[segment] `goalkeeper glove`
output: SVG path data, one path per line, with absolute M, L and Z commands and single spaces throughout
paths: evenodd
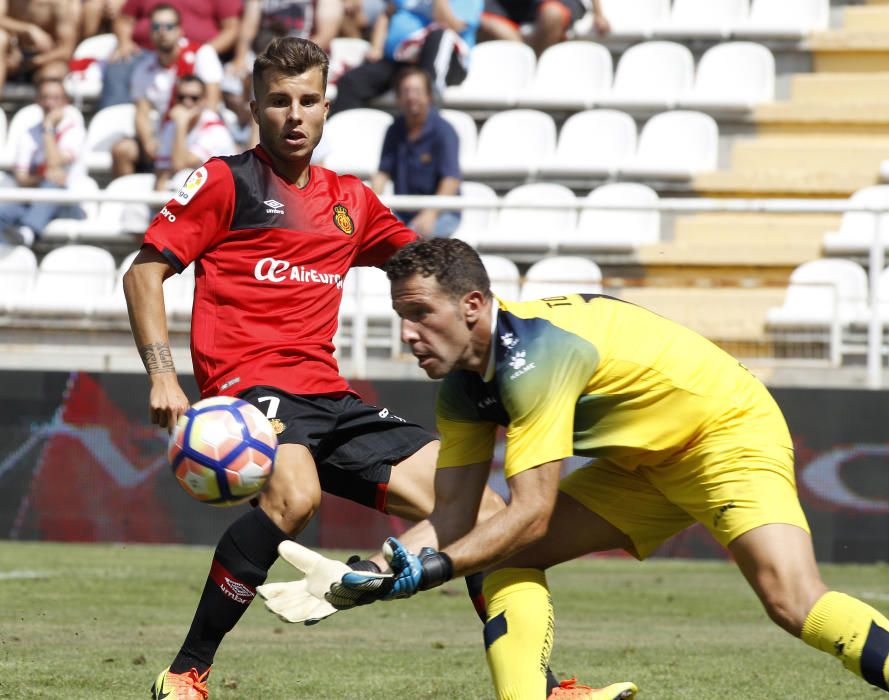
M 425 590 L 442 585 L 453 576 L 453 563 L 446 553 L 437 551 L 430 547 L 423 547 L 418 556 L 406 549 L 396 538 L 389 537 L 383 545 L 383 552 L 395 575 L 391 591 L 386 595 L 386 599 L 405 598 L 412 596 L 419 590 Z

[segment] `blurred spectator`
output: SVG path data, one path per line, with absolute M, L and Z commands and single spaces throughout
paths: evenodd
M 47 77 L 38 84 L 36 100 L 41 109 L 40 114 L 18 142 L 15 155 L 14 172 L 17 184 L 21 187 L 57 189 L 65 188 L 78 178 L 85 175 L 83 154 L 86 137 L 83 118 L 79 110 L 70 105 L 61 80 Z M 84 218 L 84 212 L 79 206 L 44 202 L 24 203 L 11 202 L 0 204 L 0 231 L 7 242 L 31 247 L 53 218 Z
M 345 37 L 370 39 L 371 30 L 378 16 L 385 10 L 386 4 L 384 0 L 344 0 L 344 14 L 339 35 Z
M 157 177 L 156 190 L 165 190 L 171 175 L 184 169 L 194 170 L 213 156 L 232 155 L 236 152 L 235 144 L 227 127 L 216 112 L 207 108 L 206 87 L 201 79 L 193 75 L 186 75 L 179 78 L 176 86 L 175 105 L 169 110 L 169 118 L 161 128 L 157 157 L 155 163 Z
M 466 76 L 470 51 L 473 46 L 482 11 L 482 0 L 392 0 L 384 13 L 380 14 L 375 24 L 370 48 L 362 64 L 342 75 L 337 83 L 337 97 L 330 114 L 363 106 L 371 99 L 384 93 L 399 69 L 407 65 L 418 65 L 432 76 L 435 91 L 440 93 L 446 85 L 460 84 Z
M 82 0 L 80 40 L 90 37 L 112 32 L 114 22 L 123 7 L 125 0 Z
M 20 82 L 38 82 L 47 78 L 64 78 L 77 41 L 80 18 L 80 5 L 78 0 L 44 0 L 37 2 L 30 0 L 0 0 L 0 90 L 8 78 L 15 77 Z
M 181 18 L 182 36 L 199 45 L 207 44 L 214 49 L 218 56 L 225 56 L 233 51 L 238 35 L 242 5 L 241 0 L 154 0 L 127 0 L 114 22 L 114 32 L 118 40 L 118 45 L 105 70 L 99 108 L 130 101 L 130 80 L 141 53 L 152 48 L 153 33 L 151 29 L 151 19 L 154 9 L 162 5 L 173 7 Z
M 459 164 L 459 138 L 453 126 L 442 117 L 432 104 L 433 96 L 432 82 L 428 73 L 418 66 L 411 66 L 401 70 L 396 77 L 395 86 L 396 99 L 401 113 L 389 127 L 384 140 L 379 170 L 372 178 L 373 190 L 381 195 L 388 181 L 392 180 L 395 195 L 430 195 L 453 196 L 458 194 L 462 176 Z M 448 237 L 456 230 L 460 222 L 460 212 L 426 209 L 416 212 L 394 212 L 421 236 Z
M 168 111 L 174 104 L 174 91 L 178 77 L 194 73 L 206 86 L 206 105 L 215 110 L 219 100 L 222 66 L 215 51 L 208 44 L 202 46 L 183 38 L 177 10 L 169 5 L 158 5 L 151 14 L 151 33 L 155 51 L 147 53 L 133 73 L 131 85 L 131 99 L 136 105 L 135 127 L 136 137 L 119 140 L 112 148 L 113 173 L 116 177 L 137 172 L 153 172 L 158 150 L 158 138 L 151 112 L 161 116 L 161 122 L 166 121 Z
M 258 131 L 250 113 L 249 103 L 252 92 L 252 66 L 254 57 L 262 52 L 274 38 L 285 36 L 292 36 L 312 40 L 329 54 L 331 40 L 338 35 L 343 16 L 343 0 L 245 0 L 239 35 L 233 59 L 226 67 L 226 75 L 223 81 L 223 97 L 226 107 L 237 116 L 236 138 L 245 147 L 252 147 L 258 140 Z
M 482 38 L 519 41 L 523 41 L 521 25 L 533 24 L 533 31 L 527 41 L 539 56 L 547 48 L 564 40 L 566 32 L 574 23 L 586 14 L 587 8 L 583 0 L 484 0 L 484 8 L 479 32 Z M 601 8 L 600 0 L 592 0 L 593 28 L 598 35 L 607 34 L 610 30 L 610 25 Z

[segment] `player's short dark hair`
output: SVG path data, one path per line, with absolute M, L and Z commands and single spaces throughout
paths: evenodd
M 321 69 L 324 89 L 326 92 L 329 61 L 327 54 L 315 43 L 306 39 L 295 37 L 280 37 L 273 40 L 268 46 L 255 60 L 253 68 L 253 80 L 254 86 L 260 83 L 267 73 L 271 73 L 281 76 L 293 76 L 302 74 L 316 67 Z
M 173 12 L 176 16 L 176 23 L 181 25 L 181 14 L 179 10 L 174 6 L 170 4 L 166 3 L 162 3 L 157 5 L 152 8 L 149 14 L 149 18 L 153 17 L 157 13 L 161 11 L 168 11 Z
M 397 96 L 400 92 L 401 86 L 405 79 L 415 75 L 419 75 L 423 78 L 427 94 L 430 96 L 434 95 L 432 77 L 428 71 L 417 65 L 408 65 L 397 72 L 392 82 L 392 87 Z
M 391 257 L 384 267 L 390 281 L 403 280 L 418 274 L 424 277 L 434 276 L 443 291 L 453 298 L 458 299 L 473 291 L 481 291 L 486 298 L 492 298 L 489 277 L 482 261 L 474 249 L 462 240 L 448 238 L 434 238 L 426 240 L 418 240 L 403 247 Z

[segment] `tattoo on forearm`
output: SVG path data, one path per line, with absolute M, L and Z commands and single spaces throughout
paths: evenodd
M 149 375 L 165 373 L 174 373 L 175 369 L 169 344 L 165 342 L 159 342 L 154 344 L 144 345 L 139 348 L 143 363 Z

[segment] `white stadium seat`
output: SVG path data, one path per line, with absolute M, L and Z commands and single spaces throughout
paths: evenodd
M 707 50 L 702 56 L 697 69 L 694 85 L 688 94 L 680 99 L 680 105 L 685 108 L 714 111 L 748 111 L 760 104 L 773 101 L 775 97 L 775 61 L 772 52 L 761 44 L 749 42 L 730 42 L 717 45 Z
M 73 54 L 71 64 L 77 68 L 70 71 L 64 80 L 65 89 L 78 105 L 82 99 L 96 99 L 102 91 L 103 67 L 117 47 L 117 38 L 112 32 L 84 38 L 76 47 Z M 87 64 L 82 66 L 78 64 Z
M 674 0 L 669 17 L 662 25 L 655 27 L 654 34 L 658 36 L 689 39 L 696 38 L 721 39 L 728 38 L 733 28 L 743 23 L 749 15 L 749 0 Z
M 337 341 L 337 345 L 347 345 L 352 347 L 353 355 L 357 352 L 363 352 L 363 348 L 374 347 L 388 350 L 390 357 L 396 357 L 401 352 L 400 321 L 392 307 L 390 282 L 384 271 L 375 267 L 360 267 L 351 269 L 343 284 L 343 296 L 339 314 L 340 324 Z
M 591 107 L 600 95 L 607 93 L 612 88 L 613 68 L 611 53 L 604 46 L 588 41 L 567 41 L 555 45 L 545 50 L 538 60 L 533 82 L 518 95 L 518 106 L 543 109 L 564 109 L 577 110 Z
M 505 256 L 481 254 L 480 258 L 489 277 L 493 293 L 504 300 L 519 300 L 520 286 L 520 273 L 515 263 Z
M 866 254 L 870 249 L 874 238 L 878 215 L 865 212 L 845 212 L 842 216 L 839 230 L 825 233 L 823 240 L 823 249 L 826 254 L 835 255 Z M 884 207 L 889 210 L 889 185 L 876 185 L 863 188 L 854 193 L 849 200 L 850 206 L 875 207 Z M 880 237 L 885 247 L 889 246 L 889 214 L 885 214 L 879 221 Z
M 774 327 L 813 327 L 827 328 L 834 324 L 845 325 L 867 315 L 868 276 L 861 266 L 849 260 L 836 258 L 810 261 L 796 268 L 791 274 L 782 306 L 769 309 L 767 313 L 767 325 Z
M 461 168 L 473 158 L 476 152 L 478 137 L 478 130 L 474 119 L 467 113 L 462 111 L 450 109 L 442 109 L 440 112 L 441 116 L 452 125 L 457 133 L 459 140 L 459 157 Z
M 492 208 L 466 208 L 462 210 L 461 220 L 458 228 L 451 236 L 462 240 L 474 246 L 480 234 L 496 225 L 497 211 L 492 205 Z M 498 197 L 495 191 L 489 186 L 483 183 L 468 181 L 463 181 L 460 186 L 460 196 L 468 199 L 489 201 L 496 204 Z
M 23 246 L 13 246 L 5 244 L 0 244 L 0 311 L 5 311 L 13 298 L 26 296 L 34 282 L 37 270 L 37 262 L 36 257 L 30 248 Z
M 448 86 L 444 92 L 443 101 L 445 106 L 461 108 L 479 107 L 492 108 L 507 108 L 515 105 L 518 96 L 533 78 L 536 62 L 536 56 L 530 47 L 522 43 L 502 40 L 479 43 L 472 49 L 468 73 L 465 79 L 460 85 Z
M 600 294 L 602 290 L 602 274 L 598 265 L 590 259 L 579 256 L 559 256 L 543 259 L 533 264 L 528 270 L 521 288 L 520 299 L 523 301 L 570 294 Z
M 368 108 L 360 108 L 337 113 L 328 120 L 325 129 L 325 136 L 329 138 L 330 152 L 325 161 L 325 167 L 341 174 L 351 174 L 361 178 L 366 178 L 378 171 L 383 142 L 386 132 L 393 119 L 391 115 L 380 110 Z
M 89 194 L 97 193 L 100 189 L 96 181 L 88 176 L 81 176 L 70 183 L 69 191 L 79 191 L 84 193 L 84 199 L 79 203 L 85 214 L 85 219 L 63 218 L 56 218 L 49 222 L 43 234 L 46 239 L 69 240 L 75 240 L 95 230 L 99 233 L 102 225 L 99 216 L 99 204 L 97 200 L 88 198 Z
M 557 239 L 575 227 L 577 218 L 576 209 L 576 197 L 570 189 L 559 184 L 538 182 L 519 186 L 507 193 L 503 200 L 505 207 L 501 210 L 496 227 L 479 232 L 475 246 L 480 250 L 502 253 L 517 252 L 545 253 L 553 250 Z M 562 205 L 554 208 L 536 208 L 530 205 L 543 203 Z M 512 204 L 526 205 L 518 208 L 507 208 Z
M 4 153 L 7 136 L 8 123 L 6 113 L 4 110 L 0 109 L 0 153 Z
M 708 115 L 699 112 L 676 110 L 655 115 L 643 127 L 640 134 L 637 153 L 628 164 L 620 169 L 620 176 L 635 179 L 674 180 L 688 180 L 696 174 L 717 169 L 718 156 L 718 129 L 716 121 Z
M 615 110 L 599 109 L 580 112 L 568 118 L 560 130 L 555 154 L 541 165 L 540 174 L 543 178 L 612 177 L 623 164 L 635 155 L 637 143 L 637 133 L 636 122 L 629 114 Z
M 660 238 L 660 214 L 657 209 L 641 210 L 626 210 L 585 208 L 581 211 L 576 229 L 559 238 L 559 250 L 565 252 L 581 252 L 592 253 L 605 251 L 627 253 L 643 245 L 657 242 Z M 616 205 L 624 204 L 635 205 L 656 205 L 659 198 L 654 190 L 642 183 L 609 183 L 595 189 L 585 197 L 585 204 Z
M 631 47 L 623 54 L 618 63 L 611 92 L 597 99 L 597 105 L 629 110 L 660 111 L 674 107 L 680 98 L 692 88 L 694 77 L 694 61 L 691 51 L 684 45 L 667 41 L 649 41 Z
M 2 149 L 0 149 L 0 167 L 7 170 L 13 168 L 17 147 L 20 140 L 29 128 L 38 121 L 42 111 L 39 105 L 33 104 L 21 108 L 15 113 L 9 123 Z
M 556 146 L 556 128 L 554 120 L 549 114 L 537 110 L 517 109 L 496 113 L 485 121 L 481 128 L 475 156 L 464 167 L 464 176 L 477 179 L 496 178 L 524 179 L 533 176 L 541 164 L 551 158 Z
M 91 119 L 87 127 L 86 156 L 86 164 L 89 172 L 110 172 L 112 164 L 111 147 L 123 138 L 135 136 L 135 107 L 131 102 L 107 107 L 98 111 Z
M 56 248 L 48 253 L 40 263 L 33 288 L 24 294 L 10 299 L 10 311 L 20 316 L 58 317 L 87 317 L 98 302 L 109 294 L 114 282 L 116 270 L 114 259 L 108 251 L 94 246 L 78 245 L 69 245 Z
M 125 297 L 123 290 L 123 277 L 140 251 L 136 250 L 128 254 L 117 268 L 114 285 L 110 293 L 98 299 L 92 310 L 92 315 L 98 318 L 107 318 L 124 319 L 128 315 Z
M 669 17 L 670 5 L 670 0 L 600 0 L 603 13 L 611 25 L 611 31 L 610 36 L 617 38 L 633 37 L 638 38 L 647 38 L 652 36 L 654 28 L 662 24 Z
M 829 0 L 752 0 L 749 17 L 733 29 L 733 37 L 785 38 L 800 39 L 817 30 L 827 30 L 829 23 Z
M 131 202 L 114 202 L 108 201 L 101 203 L 99 211 L 99 221 L 102 227 L 101 233 L 112 236 L 133 233 L 144 233 L 151 220 L 151 210 L 147 204 Z M 104 192 L 115 193 L 149 194 L 154 191 L 156 179 L 154 173 L 137 173 L 116 178 L 107 185 Z

